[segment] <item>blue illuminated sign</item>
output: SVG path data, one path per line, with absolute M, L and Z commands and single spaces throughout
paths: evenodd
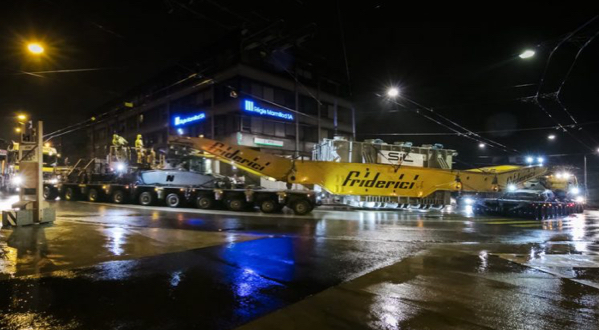
M 263 116 L 267 116 L 274 117 L 287 120 L 293 120 L 294 118 L 292 114 L 276 110 L 268 109 L 260 107 L 253 102 L 255 101 L 248 100 L 244 100 L 244 110 L 250 112 L 258 114 Z
M 186 124 L 195 122 L 200 121 L 206 118 L 206 113 L 202 112 L 200 113 L 192 116 L 181 118 L 180 116 L 176 116 L 174 119 L 174 126 L 181 126 Z

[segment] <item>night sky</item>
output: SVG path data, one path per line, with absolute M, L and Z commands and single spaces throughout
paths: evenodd
M 13 139 L 14 113 L 21 110 L 45 121 L 49 132 L 88 118 L 102 106 L 150 78 L 244 27 L 252 29 L 282 19 L 290 30 L 315 22 L 317 34 L 304 46 L 323 57 L 344 76 L 346 71 L 342 39 L 345 43 L 353 99 L 359 112 L 358 139 L 381 138 L 386 141 L 412 141 L 416 144 L 439 143 L 458 151 L 463 159 L 480 165 L 492 159 L 479 157 L 536 154 L 550 155 L 575 154 L 567 157 L 549 157 L 553 163 L 567 162 L 599 148 L 599 124 L 586 124 L 599 120 L 599 62 L 599 38 L 590 42 L 580 55 L 560 94 L 560 99 L 577 122 L 583 124 L 566 132 L 552 129 L 480 134 L 506 146 L 509 152 L 488 147 L 480 151 L 477 142 L 465 138 L 441 135 L 388 136 L 394 133 L 449 133 L 453 131 L 421 116 L 425 114 L 439 121 L 439 116 L 415 106 L 400 98 L 397 106 L 380 97 L 390 85 L 398 86 L 404 96 L 473 131 L 515 130 L 573 124 L 572 118 L 548 95 L 541 100 L 551 118 L 531 100 L 522 100 L 537 93 L 543 72 L 547 68 L 541 94 L 554 93 L 562 82 L 580 47 L 599 30 L 599 18 L 560 46 L 547 66 L 549 54 L 564 37 L 593 18 L 597 11 L 571 2 L 549 5 L 542 2 L 493 3 L 494 9 L 479 1 L 476 6 L 438 5 L 426 1 L 418 5 L 397 1 L 367 1 L 351 3 L 347 1 L 192 1 L 188 0 L 138 1 L 21 1 L 3 1 L 0 22 L 1 33 L 0 82 L 1 138 Z M 24 52 L 24 42 L 36 39 L 47 44 L 48 56 L 35 60 Z M 35 76 L 22 73 L 73 69 L 94 69 L 81 72 L 46 73 Z M 538 54 L 528 61 L 517 57 L 525 48 L 534 48 Z M 547 139 L 549 134 L 556 134 L 554 142 Z

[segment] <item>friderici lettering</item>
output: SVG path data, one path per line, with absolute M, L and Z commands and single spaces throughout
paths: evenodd
M 418 174 L 413 178 L 408 178 L 403 174 L 399 174 L 396 180 L 379 180 L 380 172 L 373 175 L 368 171 L 366 171 L 363 176 L 361 171 L 350 171 L 344 180 L 341 186 L 348 187 L 360 187 L 367 188 L 390 189 L 413 189 L 415 182 L 418 178 Z
M 228 147 L 224 144 L 216 141 L 213 145 L 208 148 L 210 152 L 217 155 L 230 160 L 240 167 L 247 167 L 253 169 L 257 171 L 262 171 L 271 164 L 268 162 L 264 164 L 260 164 L 258 156 L 252 159 L 248 159 L 242 156 L 239 149 L 233 149 L 233 147 Z
M 538 174 L 534 172 L 531 172 L 529 173 L 524 174 L 520 173 L 516 173 L 515 175 L 511 176 L 506 179 L 507 183 L 516 183 L 523 182 L 532 178 L 536 175 Z

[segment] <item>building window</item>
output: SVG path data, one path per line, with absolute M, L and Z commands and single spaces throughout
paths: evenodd
M 242 116 L 241 119 L 241 131 L 244 132 L 251 132 L 252 128 L 252 122 L 251 117 L 247 116 Z
M 338 121 L 344 123 L 351 123 L 352 121 L 352 110 L 344 107 L 340 107 L 339 105 L 338 110 Z
M 295 124 L 285 124 L 285 135 L 289 137 L 295 137 Z
M 268 101 L 274 102 L 274 89 L 270 87 L 264 87 L 263 94 L 263 98 Z
M 219 115 L 215 116 L 215 134 L 221 136 L 225 135 L 226 133 L 226 116 L 224 115 Z
M 285 137 L 285 123 L 281 123 L 277 122 L 276 124 L 275 122 L 275 136 L 278 137 Z
M 263 133 L 264 135 L 273 136 L 275 135 L 275 126 L 273 121 L 268 120 L 264 120 L 263 125 Z
M 305 96 L 301 95 L 299 99 L 299 102 L 300 112 L 312 115 L 317 115 L 318 113 L 318 104 L 316 100 L 309 96 Z
M 264 121 L 260 118 L 255 117 L 251 117 L 251 132 L 255 134 L 262 134 L 263 131 L 262 127 L 262 123 Z
M 262 98 L 264 97 L 264 91 L 263 86 L 257 83 L 252 83 L 251 86 L 251 94 L 257 97 Z

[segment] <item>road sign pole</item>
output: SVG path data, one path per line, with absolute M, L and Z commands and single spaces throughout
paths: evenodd
M 37 149 L 36 148 L 37 156 L 37 177 L 36 194 L 36 198 L 34 214 L 34 221 L 39 222 L 43 219 L 43 200 L 44 202 L 43 193 L 43 149 L 44 145 L 43 136 L 43 122 L 38 120 L 37 125 L 36 135 Z

